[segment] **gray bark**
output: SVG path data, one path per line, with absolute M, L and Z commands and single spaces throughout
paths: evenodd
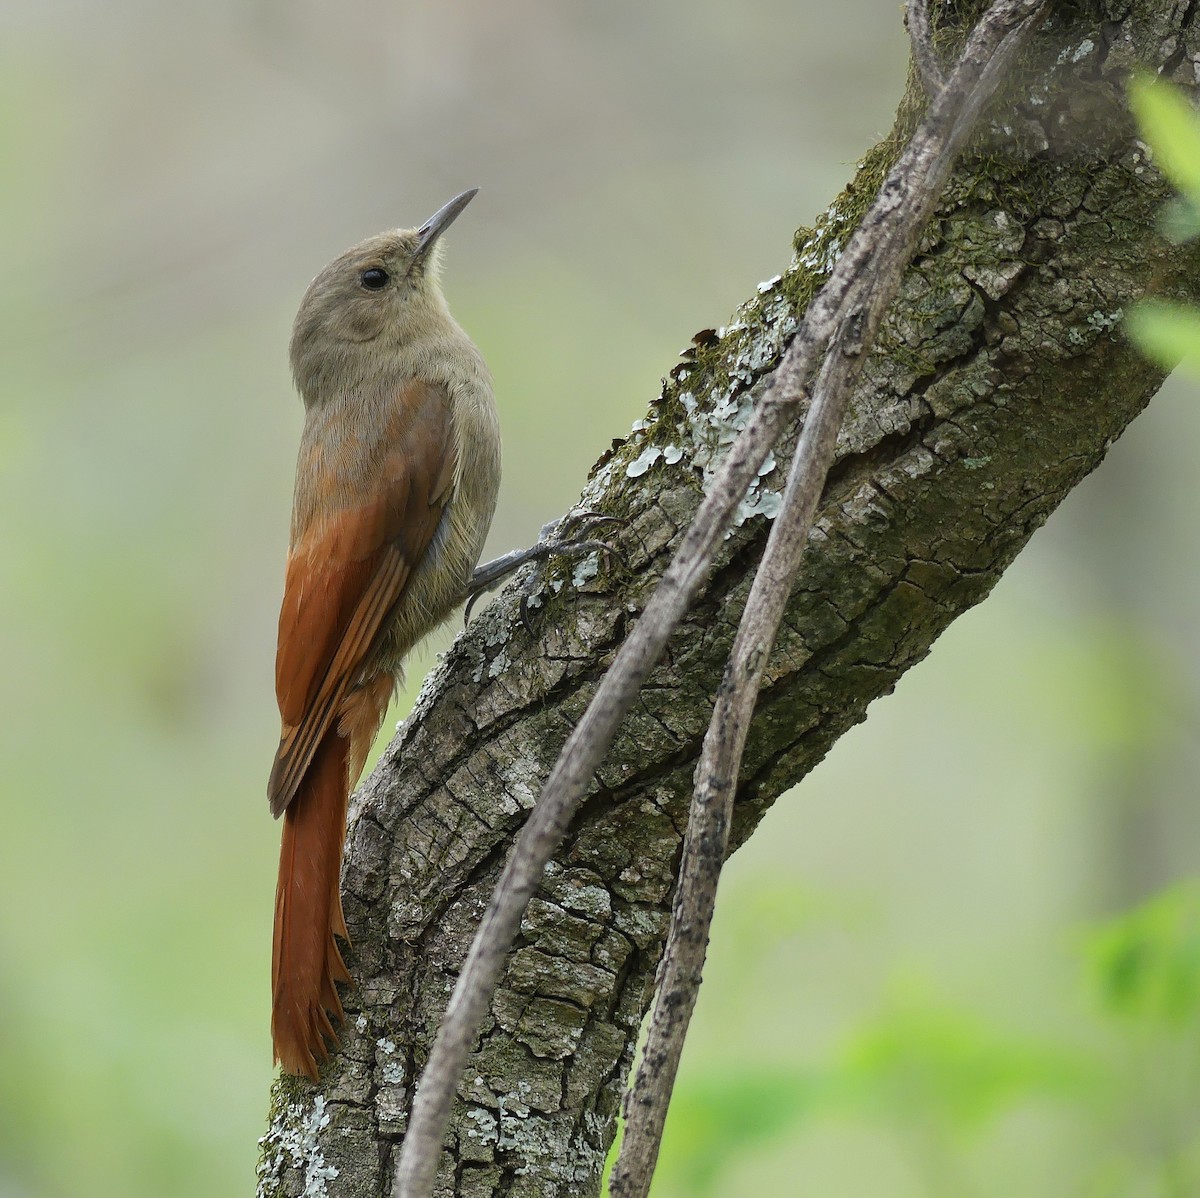
M 835 463 L 764 684 L 743 762 L 732 841 L 741 844 L 776 797 L 798 782 L 960 613 L 982 600 L 1033 532 L 1150 399 L 1162 379 L 1122 337 L 1121 313 L 1149 290 L 1195 298 L 1200 260 L 1157 236 L 1154 218 L 1167 193 L 1131 126 L 1123 101 L 1125 76 L 1139 64 L 1192 85 L 1197 77 L 1193 3 L 1061 1 L 956 172 L 922 242 L 852 402 Z M 802 310 L 874 193 L 924 100 L 914 79 L 889 139 L 875 148 L 814 230 L 799 230 L 791 264 L 720 333 L 700 337 L 630 438 L 602 457 L 583 491 L 586 506 L 624 515 L 624 569 L 596 561 L 550 565 L 527 633 L 511 591 L 491 605 L 430 675 L 416 709 L 353 804 L 342 887 L 353 944 L 344 1045 L 316 1088 L 290 1077 L 276 1082 L 260 1171 L 260 1195 L 386 1195 L 412 1092 L 452 985 L 512 839 L 603 670 L 651 592 L 721 453 L 773 370 Z M 788 468 L 783 451 L 750 493 L 709 585 L 650 678 L 531 907 L 460 1091 L 437 1192 L 467 1196 L 595 1194 L 661 947 L 696 760 L 726 656 Z M 950 5 L 968 28 L 978 5 Z

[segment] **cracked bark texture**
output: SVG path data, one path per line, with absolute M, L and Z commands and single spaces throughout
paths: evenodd
M 960 613 L 982 600 L 1021 547 L 1153 395 L 1162 379 L 1121 336 L 1121 313 L 1148 291 L 1194 299 L 1200 288 L 1200 258 L 1156 235 L 1155 216 L 1167 194 L 1124 110 L 1124 80 L 1140 66 L 1194 86 L 1200 67 L 1194 0 L 1060 1 L 956 171 L 900 291 L 856 394 L 760 698 L 739 781 L 733 844 L 744 842 L 772 801 L 798 782 Z M 629 518 L 618 537 L 625 568 L 595 560 L 549 567 L 527 632 L 511 592 L 492 603 L 429 676 L 416 708 L 353 803 L 343 884 L 354 978 L 342 1047 L 316 1087 L 291 1077 L 277 1080 L 259 1174 L 261 1196 L 385 1196 L 413 1089 L 456 975 L 513 837 L 601 674 L 656 583 L 711 471 L 908 132 L 923 99 L 913 80 L 890 138 L 868 154 L 853 181 L 812 230 L 798 231 L 791 264 L 720 332 L 700 334 L 630 437 L 601 458 L 584 489 L 585 505 Z M 595 1195 L 663 940 L 695 764 L 720 675 L 786 474 L 795 428 L 748 497 L 711 581 L 625 722 L 529 912 L 460 1092 L 435 1192 L 473 1198 Z M 978 12 L 976 3 L 943 5 L 939 36 L 951 47 Z

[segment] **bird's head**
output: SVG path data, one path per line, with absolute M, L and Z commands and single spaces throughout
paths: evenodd
M 310 384 L 323 373 L 321 359 L 338 358 L 367 343 L 400 344 L 411 341 L 450 318 L 440 287 L 440 237 L 479 190 L 474 188 L 457 195 L 418 228 L 393 230 L 368 238 L 339 255 L 315 277 L 304 296 L 293 327 L 290 357 L 298 385 L 307 399 Z

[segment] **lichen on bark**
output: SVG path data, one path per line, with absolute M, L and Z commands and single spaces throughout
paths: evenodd
M 1194 297 L 1200 266 L 1193 251 L 1167 245 L 1154 230 L 1165 189 L 1124 112 L 1124 79 L 1139 65 L 1195 82 L 1191 7 L 1144 0 L 1131 6 L 1061 2 L 957 170 L 913 261 L 854 399 L 794 594 L 766 676 L 739 783 L 734 843 L 744 841 L 772 801 L 802 778 L 957 616 L 983 598 L 1029 537 L 1152 396 L 1162 379 L 1122 338 L 1121 313 L 1149 290 Z M 412 715 L 354 801 L 342 888 L 353 942 L 344 1044 L 316 1087 L 286 1078 L 276 1085 L 260 1171 L 260 1195 L 386 1195 L 413 1090 L 454 979 L 516 830 L 631 621 L 636 620 L 733 429 L 744 417 L 923 102 L 913 80 L 891 137 L 866 156 L 855 179 L 812 229 L 798 235 L 791 261 L 720 330 L 699 335 L 629 438 L 599 461 L 584 489 L 587 506 L 623 515 L 623 567 L 601 560 L 548 567 L 526 631 L 511 594 L 492 604 L 431 673 Z M 787 467 L 794 428 L 750 493 L 709 585 L 628 717 L 532 906 L 460 1090 L 437 1192 L 477 1197 L 595 1195 L 664 933 L 692 774 L 715 690 Z M 945 39 L 968 25 L 978 6 L 959 2 L 943 13 Z

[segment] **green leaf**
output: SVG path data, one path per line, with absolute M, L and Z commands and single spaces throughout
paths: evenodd
M 950 1133 L 974 1133 L 996 1116 L 1039 1097 L 1069 1097 L 1083 1090 L 1092 1078 L 1086 1059 L 1061 1045 L 1043 1042 L 990 1024 L 970 1012 L 936 1004 L 915 995 L 895 1002 L 859 1030 L 846 1051 L 845 1072 L 863 1109 L 894 1117 L 932 1121 Z
M 749 1068 L 736 1072 L 691 1078 L 677 1089 L 672 1099 L 656 1178 L 694 1197 L 719 1193 L 720 1176 L 727 1165 L 783 1135 L 817 1110 L 828 1104 L 828 1084 L 824 1078 L 798 1070 Z
M 1195 205 L 1200 208 L 1200 117 L 1180 90 L 1165 82 L 1145 76 L 1135 76 L 1129 84 L 1130 105 L 1153 151 L 1156 164 L 1179 191 Z
M 1160 300 L 1152 300 L 1139 304 L 1131 310 L 1126 319 L 1126 326 L 1131 337 L 1145 355 L 1170 371 L 1178 366 L 1193 378 L 1200 378 L 1200 310 Z
M 1110 1010 L 1121 1016 L 1172 1026 L 1197 1022 L 1200 1012 L 1200 883 L 1194 880 L 1175 885 L 1101 928 L 1092 938 L 1091 957 L 1101 994 Z

